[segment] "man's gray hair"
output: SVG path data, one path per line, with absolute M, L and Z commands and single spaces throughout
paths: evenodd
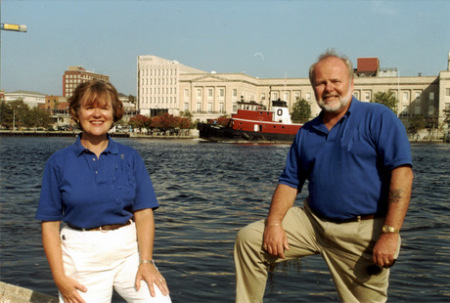
M 312 85 L 314 85 L 314 73 L 316 65 L 321 61 L 328 58 L 333 57 L 337 58 L 343 61 L 346 66 L 347 66 L 349 78 L 351 80 L 353 77 L 353 67 L 352 63 L 348 57 L 344 55 L 340 55 L 333 49 L 327 49 L 324 53 L 319 56 L 317 61 L 311 65 L 311 66 L 309 70 L 309 78 Z

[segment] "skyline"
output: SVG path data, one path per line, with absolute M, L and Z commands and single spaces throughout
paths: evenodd
M 333 48 L 350 58 L 355 68 L 357 58 L 368 57 L 378 57 L 381 68 L 397 68 L 401 76 L 438 76 L 439 71 L 447 70 L 448 56 L 450 49 L 450 28 L 447 21 L 450 3 L 444 0 L 390 1 L 345 1 L 341 0 L 263 1 L 238 0 L 234 1 L 164 1 L 160 0 L 124 1 L 20 1 L 2 0 L 1 4 L 1 23 L 26 24 L 29 32 L 24 33 L 1 31 L 1 88 L 9 92 L 20 90 L 33 91 L 51 95 L 62 95 L 62 76 L 69 66 L 82 66 L 87 70 L 111 76 L 110 80 L 120 93 L 136 95 L 137 56 L 142 55 L 154 55 L 209 72 L 226 73 L 241 73 L 260 78 L 307 78 L 309 67 L 326 48 Z

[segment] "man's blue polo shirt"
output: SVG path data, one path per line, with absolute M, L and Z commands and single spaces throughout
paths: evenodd
M 74 144 L 53 154 L 46 164 L 43 177 L 41 193 L 36 219 L 43 221 L 64 221 L 80 228 L 89 228 L 111 224 L 121 224 L 127 222 L 133 215 L 135 211 L 148 208 L 156 209 L 158 205 L 153 186 L 143 161 L 137 151 L 130 147 L 116 142 L 110 138 L 108 146 L 99 158 L 81 145 L 80 135 Z
M 323 123 L 321 115 L 303 125 L 297 134 L 289 152 L 285 168 L 279 179 L 279 183 L 301 190 L 305 180 L 308 180 L 309 198 L 309 206 L 313 212 L 322 217 L 332 219 L 346 219 L 361 215 L 377 214 L 383 216 L 386 212 L 391 170 L 401 165 L 412 165 L 410 146 L 404 126 L 391 110 L 381 104 L 360 102 L 353 97 L 348 111 L 334 127 L 329 131 Z

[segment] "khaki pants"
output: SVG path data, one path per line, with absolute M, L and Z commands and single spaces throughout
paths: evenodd
M 236 303 L 249 303 L 262 302 L 268 273 L 269 264 L 316 254 L 321 254 L 329 268 L 340 298 L 341 302 L 386 302 L 388 285 L 389 269 L 384 269 L 376 275 L 371 275 L 367 272 L 367 268 L 372 265 L 372 249 L 380 234 L 384 219 L 380 218 L 355 222 L 338 224 L 321 220 L 310 212 L 306 204 L 304 208 L 294 207 L 289 210 L 283 221 L 282 225 L 286 232 L 290 248 L 285 253 L 286 259 L 277 259 L 267 254 L 262 247 L 264 227 L 264 220 L 253 223 L 238 231 L 234 252 L 236 272 Z

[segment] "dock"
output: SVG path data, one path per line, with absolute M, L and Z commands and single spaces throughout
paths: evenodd
M 55 303 L 59 302 L 58 298 L 53 296 L 38 292 L 22 287 L 10 284 L 0 281 L 0 302 L 3 303 Z

